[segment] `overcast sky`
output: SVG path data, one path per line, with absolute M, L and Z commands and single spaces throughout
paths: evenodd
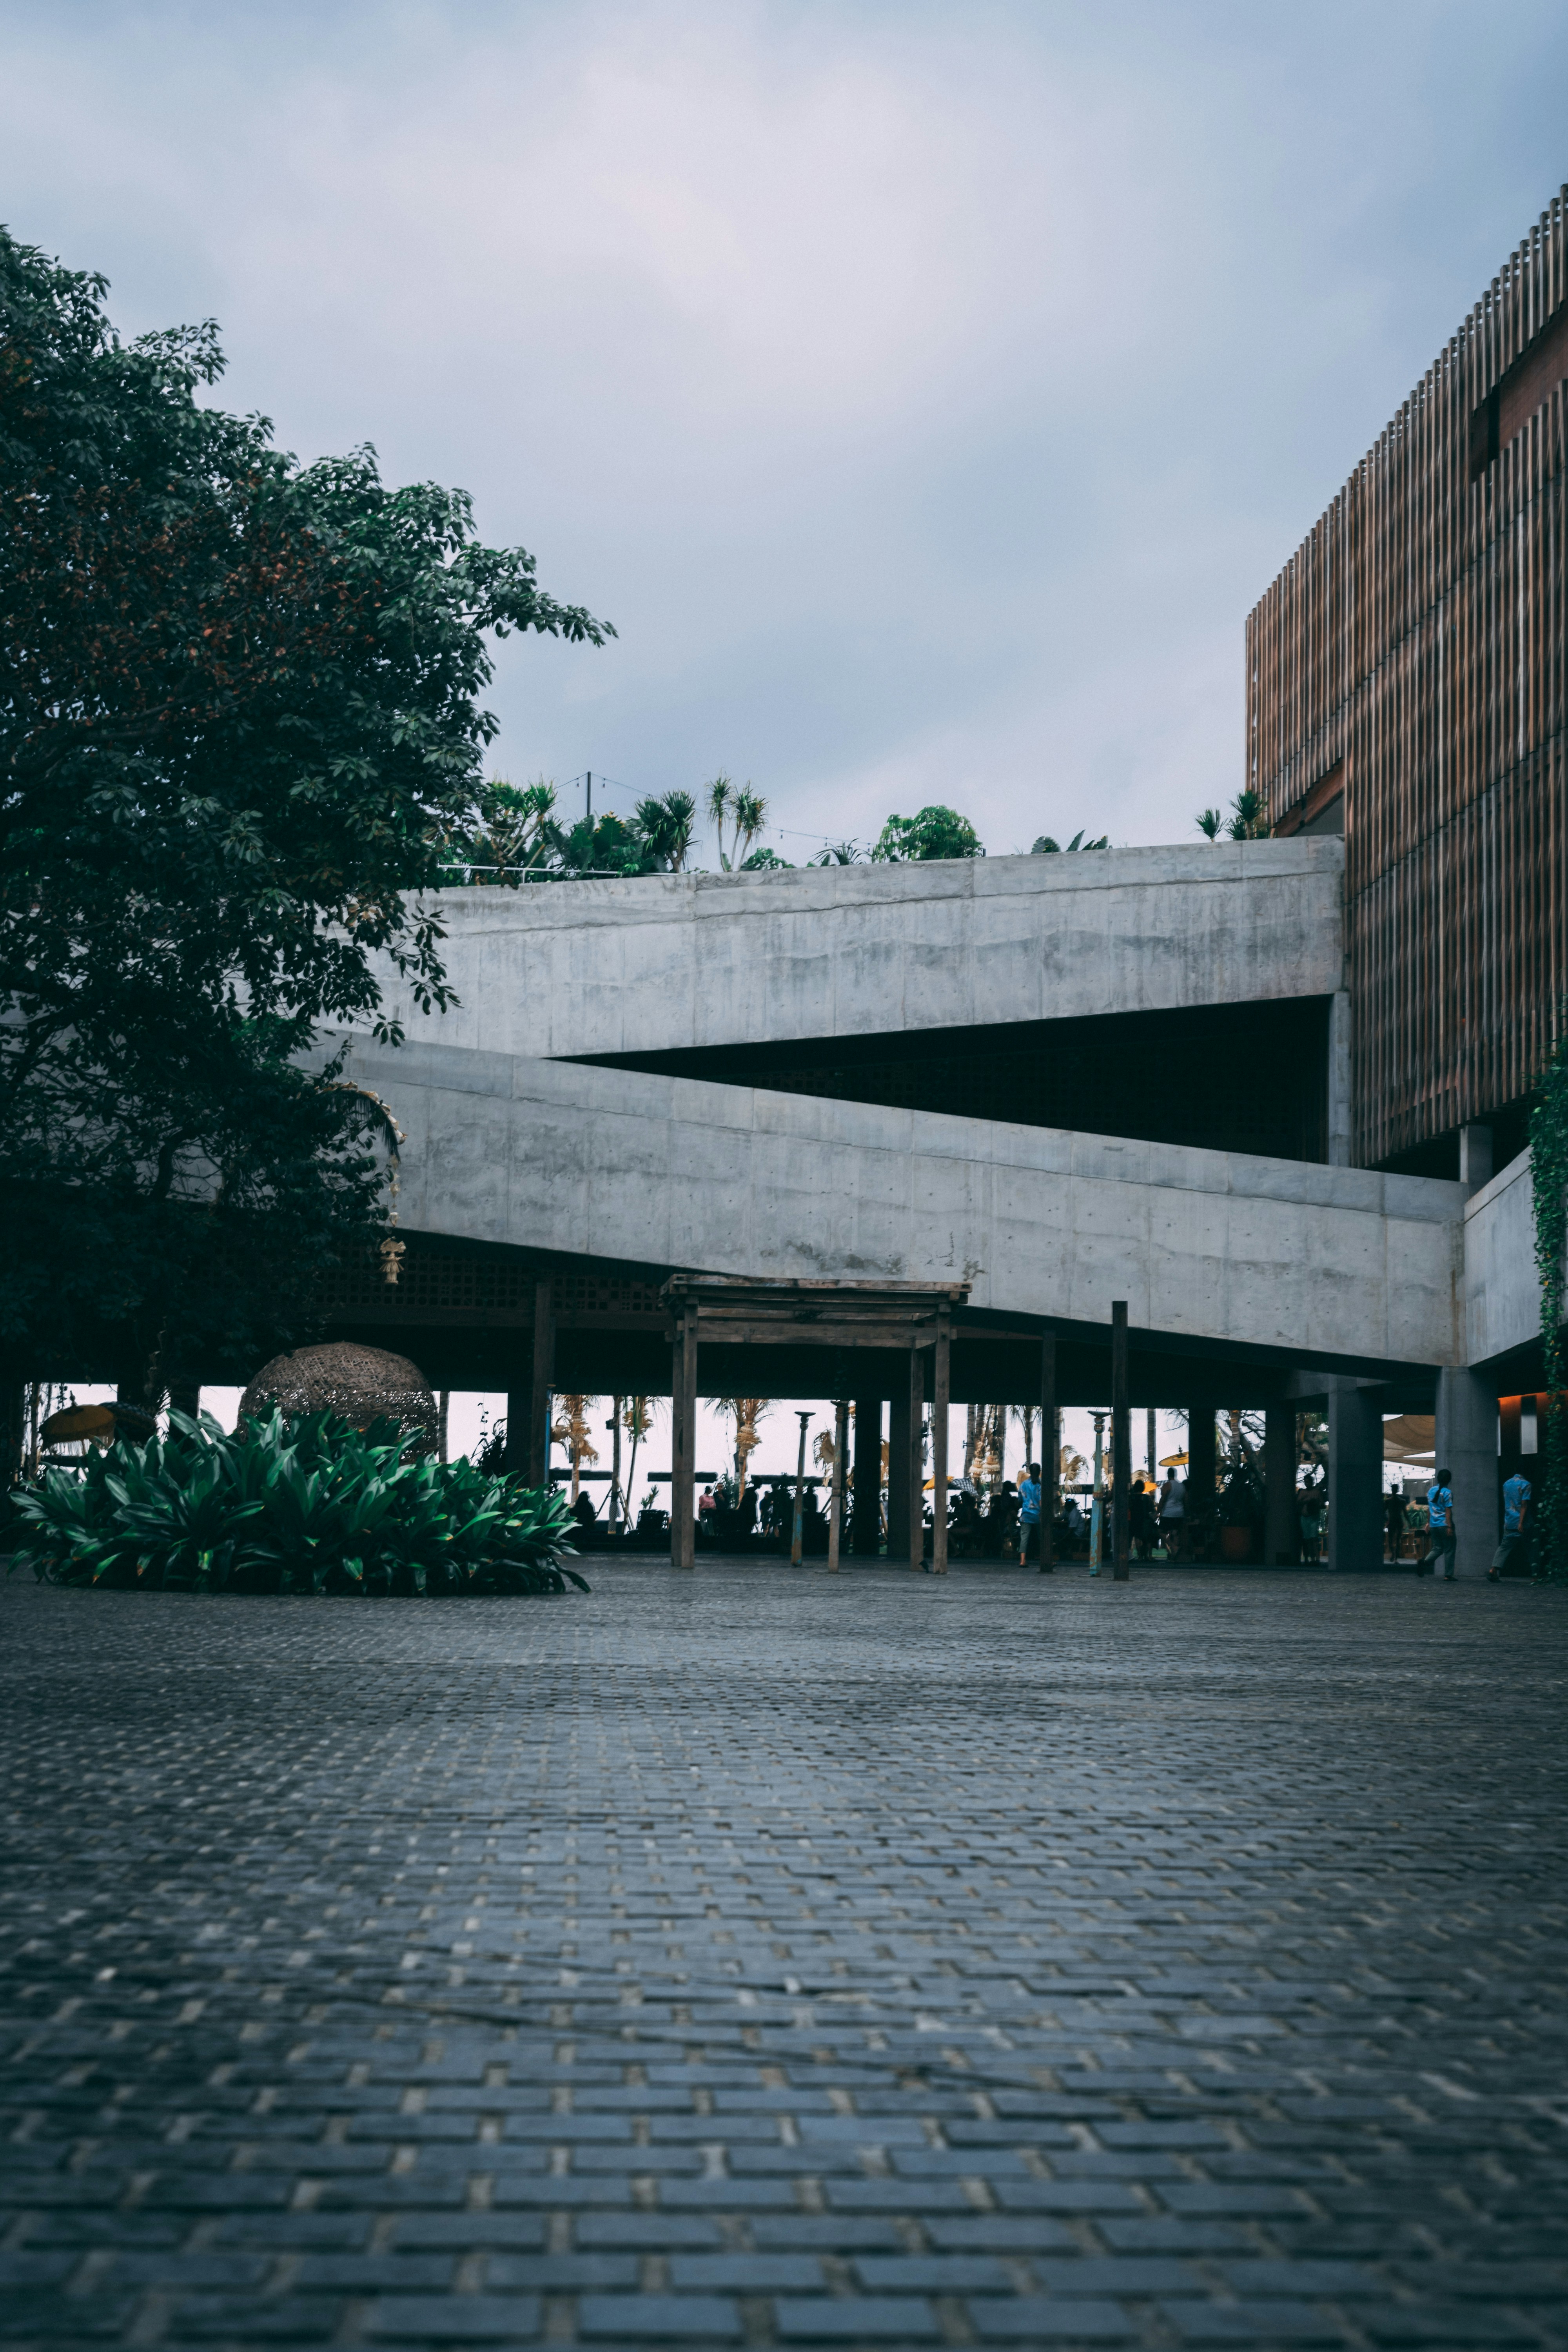
M 546 586 L 614 621 L 620 637 L 604 652 L 509 642 L 498 658 L 496 773 L 565 781 L 591 768 L 637 792 L 699 785 L 721 768 L 763 791 L 790 858 L 937 798 L 971 814 L 994 854 L 1086 824 L 1121 842 L 1191 838 L 1193 812 L 1239 787 L 1245 614 L 1568 173 L 1568 10 L 1524 0 L 1500 5 L 985 5 L 985 0 L 691 5 L 184 5 L 0 1 L 3 215 L 16 235 L 112 278 L 111 311 L 127 331 L 216 315 L 230 358 L 226 403 L 266 411 L 302 457 L 373 440 L 389 478 L 433 477 L 470 489 L 485 537 L 533 549 Z

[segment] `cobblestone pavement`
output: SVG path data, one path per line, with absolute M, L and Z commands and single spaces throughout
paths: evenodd
M 941 1584 L 902 1571 L 593 1563 L 595 1593 L 555 1601 L 305 1602 L 4 1591 L 9 1927 L 0 1980 L 10 2205 L 0 2252 L 5 2334 L 20 2345 L 785 2347 L 1568 2346 L 1568 1962 L 1563 1856 L 1568 1597 L 1523 1588 L 1152 1570 L 1127 1586 L 969 1569 Z

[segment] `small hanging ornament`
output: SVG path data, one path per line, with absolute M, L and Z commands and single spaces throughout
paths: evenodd
M 389 1285 L 396 1285 L 400 1278 L 401 1263 L 405 1252 L 405 1244 L 400 1239 L 389 1234 L 380 1244 L 380 1254 L 384 1281 Z

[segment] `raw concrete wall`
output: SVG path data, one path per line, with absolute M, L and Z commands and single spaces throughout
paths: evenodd
M 973 1276 L 975 1306 L 1108 1324 L 1112 1298 L 1126 1298 L 1135 1328 L 1367 1360 L 1456 1362 L 1463 1339 L 1458 1235 L 1466 1195 L 1458 1185 L 1321 1165 L 1195 1150 L 417 1044 L 395 1052 L 358 1043 L 353 1074 L 383 1094 L 406 1131 L 400 1207 L 405 1227 L 549 1250 L 738 1274 L 910 1278 Z
M 1526 1150 L 1470 1198 L 1464 1212 L 1464 1258 L 1466 1273 L 1466 1362 L 1479 1365 L 1540 1337 L 1541 1295 L 1534 1258 L 1534 1230 L 1530 1155 Z
M 390 973 L 385 994 L 414 1038 L 485 1051 L 555 1056 L 856 1034 L 1331 994 L 1343 986 L 1342 842 L 1328 839 L 1214 845 L 733 876 L 679 876 L 452 892 L 437 903 L 459 1007 L 446 1015 L 421 1016 Z

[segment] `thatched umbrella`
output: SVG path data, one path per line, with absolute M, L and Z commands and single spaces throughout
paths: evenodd
M 252 1380 L 240 1401 L 240 1418 L 261 1418 L 274 1403 L 290 1417 L 330 1411 L 361 1431 L 383 1416 L 399 1422 L 405 1437 L 418 1441 L 425 1451 L 436 1445 L 438 1416 L 435 1398 L 420 1370 L 406 1357 L 352 1343 L 339 1342 L 307 1348 L 272 1360 Z

